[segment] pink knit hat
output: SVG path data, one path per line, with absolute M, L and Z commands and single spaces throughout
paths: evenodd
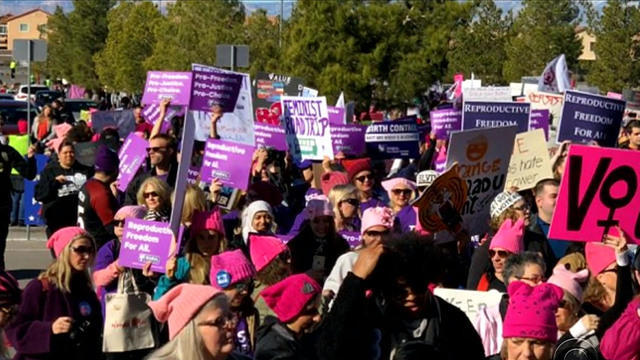
M 144 206 L 140 206 L 128 205 L 129 206 L 124 206 L 119 209 L 114 216 L 114 219 L 118 219 L 120 220 L 128 218 L 132 218 L 141 219 L 146 215 L 146 209 Z
M 305 306 L 321 292 L 321 287 L 317 282 L 306 274 L 302 273 L 289 276 L 283 280 L 263 290 L 261 294 L 269 308 L 273 310 L 279 320 L 286 323 L 294 319 L 304 310 Z
M 490 249 L 500 248 L 512 252 L 510 253 L 518 254 L 524 250 L 524 244 L 523 240 L 524 234 L 524 220 L 520 219 L 514 224 L 511 219 L 506 219 L 502 224 L 497 232 L 491 240 Z
M 156 319 L 161 322 L 168 322 L 169 334 L 169 339 L 172 340 L 209 300 L 222 292 L 211 286 L 182 283 L 172 288 L 159 299 L 148 303 L 148 305 L 153 312 Z
M 225 289 L 234 284 L 241 282 L 254 276 L 255 274 L 255 270 L 253 266 L 243 254 L 241 250 L 237 249 L 238 250 L 224 252 L 211 257 L 210 278 L 210 284 L 214 287 L 221 290 Z
M 310 200 L 309 200 L 305 209 L 306 214 L 306 218 L 310 220 L 317 217 L 322 216 L 334 216 L 333 209 L 330 203 L 327 198 L 323 195 L 322 195 Z
M 341 185 L 348 184 L 349 180 L 346 174 L 342 172 L 336 171 L 325 173 L 321 176 L 321 185 L 322 191 L 325 196 L 328 196 L 331 189 L 337 185 Z
M 60 229 L 53 233 L 46 243 L 46 247 L 53 250 L 57 258 L 65 247 L 75 238 L 79 235 L 85 236 L 93 241 L 92 237 L 83 229 L 79 227 L 65 227 Z
M 585 255 L 587 263 L 587 266 L 590 271 L 592 276 L 595 276 L 599 274 L 603 271 L 609 266 L 616 261 L 615 251 L 613 248 L 608 246 L 601 243 L 593 242 L 588 242 L 585 246 Z
M 583 298 L 583 284 L 588 280 L 589 272 L 586 268 L 576 273 L 575 273 L 567 269 L 563 264 L 559 264 L 554 269 L 552 275 L 547 282 L 558 286 L 572 295 L 581 303 Z
M 371 227 L 380 225 L 390 229 L 393 227 L 394 220 L 394 216 L 392 210 L 386 207 L 373 207 L 365 210 L 362 216 L 361 229 L 361 234 L 363 234 Z
M 215 209 L 208 211 L 196 211 L 192 217 L 191 236 L 194 237 L 202 231 L 207 230 L 212 230 L 218 232 L 224 236 L 225 234 L 224 227 L 221 214 L 217 206 Z
M 282 253 L 288 250 L 286 246 L 278 237 L 271 235 L 267 235 L 249 234 L 249 238 L 248 240 L 251 260 L 255 268 L 258 272 L 264 268 L 275 258 Z
M 521 281 L 513 281 L 508 285 L 509 303 L 503 325 L 503 338 L 507 338 L 518 337 L 536 339 L 555 343 L 557 340 L 557 327 L 555 319 L 555 313 L 563 296 L 563 290 L 557 286 L 552 284 L 546 283 L 533 287 Z
M 394 189 L 398 188 L 402 188 L 409 189 L 415 191 L 416 189 L 416 183 L 407 179 L 400 177 L 396 177 L 381 182 L 382 187 L 389 193 Z

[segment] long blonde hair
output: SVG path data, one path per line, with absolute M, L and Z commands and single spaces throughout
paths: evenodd
M 195 211 L 206 211 L 206 196 L 202 189 L 195 185 L 189 183 L 186 188 L 182 212 L 181 224 L 185 224 L 191 222 L 191 220 Z
M 85 233 L 83 234 L 79 234 L 72 238 L 70 242 L 65 246 L 55 261 L 43 272 L 38 277 L 39 280 L 44 280 L 54 285 L 63 292 L 67 293 L 71 293 L 71 284 L 74 273 L 70 261 L 72 246 L 75 241 L 84 238 L 89 240 L 94 245 L 92 256 L 90 260 L 89 266 L 93 265 L 96 253 L 94 239 L 89 235 Z M 81 273 L 76 273 L 76 276 L 82 276 L 85 280 L 88 287 L 91 288 L 93 287 L 89 268 Z
M 337 185 L 332 188 L 329 192 L 328 198 L 333 207 L 333 211 L 337 221 L 338 219 L 342 220 L 342 215 L 339 208 L 340 202 L 344 200 L 349 198 L 358 199 L 357 189 L 354 185 L 350 184 L 346 184 L 344 185 Z

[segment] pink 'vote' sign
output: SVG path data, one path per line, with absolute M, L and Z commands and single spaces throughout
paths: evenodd
M 640 193 L 638 189 L 638 177 L 640 173 L 640 152 L 635 151 L 577 145 L 572 145 L 569 149 L 564 172 L 561 182 L 557 202 L 548 237 L 554 239 L 589 242 L 601 240 L 604 234 L 609 233 L 615 234 L 612 228 L 618 225 L 624 231 L 629 241 L 640 244 Z

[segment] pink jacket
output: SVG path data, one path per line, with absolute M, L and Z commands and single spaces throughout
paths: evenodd
M 640 303 L 640 299 L 636 299 L 630 303 L 618 320 L 605 332 L 600 344 L 600 350 L 605 359 L 610 360 L 636 360 L 640 359 L 640 318 L 637 312 Z

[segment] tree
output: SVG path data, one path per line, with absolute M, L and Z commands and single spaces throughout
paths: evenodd
M 68 17 L 64 13 L 62 8 L 58 6 L 55 11 L 48 19 L 47 26 L 49 30 L 48 39 L 48 55 L 46 61 L 46 71 L 55 77 L 70 79 L 72 73 L 70 64 L 71 64 L 73 57 L 68 41 L 71 37 L 71 34 Z
M 155 28 L 162 19 L 162 15 L 153 3 L 149 1 L 136 2 L 128 1 L 123 1 L 110 10 L 108 16 L 108 25 L 109 33 L 104 48 L 94 56 L 96 71 L 102 84 L 114 89 L 123 90 L 129 92 L 142 92 L 146 77 L 146 70 L 143 62 L 152 54 L 155 41 Z
M 640 10 L 635 6 L 630 6 L 626 0 L 609 0 L 603 10 L 601 16 L 590 19 L 589 26 L 596 39 L 594 50 L 597 59 L 591 66 L 587 79 L 589 83 L 596 86 L 602 91 L 610 91 L 621 92 L 625 88 L 630 88 L 640 85 L 640 71 L 639 67 L 640 53 L 640 40 L 638 36 L 640 32 Z
M 250 67 L 249 71 L 252 77 L 259 71 L 272 72 L 278 72 L 280 69 L 280 48 L 278 44 L 278 23 L 282 20 L 277 17 L 277 22 L 268 17 L 265 10 L 260 9 L 253 12 L 247 19 L 243 28 L 243 43 L 249 46 L 250 52 Z
M 448 77 L 452 78 L 454 74 L 462 72 L 469 78 L 472 72 L 486 84 L 504 84 L 503 75 L 503 66 L 506 56 L 505 46 L 508 38 L 511 21 L 510 16 L 503 16 L 502 10 L 496 6 L 494 0 L 474 0 L 470 27 L 460 27 L 455 33 L 450 50 L 447 55 L 448 62 Z
M 522 0 L 523 7 L 514 22 L 511 35 L 506 46 L 506 60 L 504 66 L 503 73 L 506 81 L 519 81 L 522 76 L 540 76 L 547 62 L 564 52 L 569 69 L 575 69 L 578 57 L 582 50 L 582 45 L 575 33 L 575 27 L 580 23 L 580 10 L 578 2 L 571 0 L 556 0 L 550 1 Z

